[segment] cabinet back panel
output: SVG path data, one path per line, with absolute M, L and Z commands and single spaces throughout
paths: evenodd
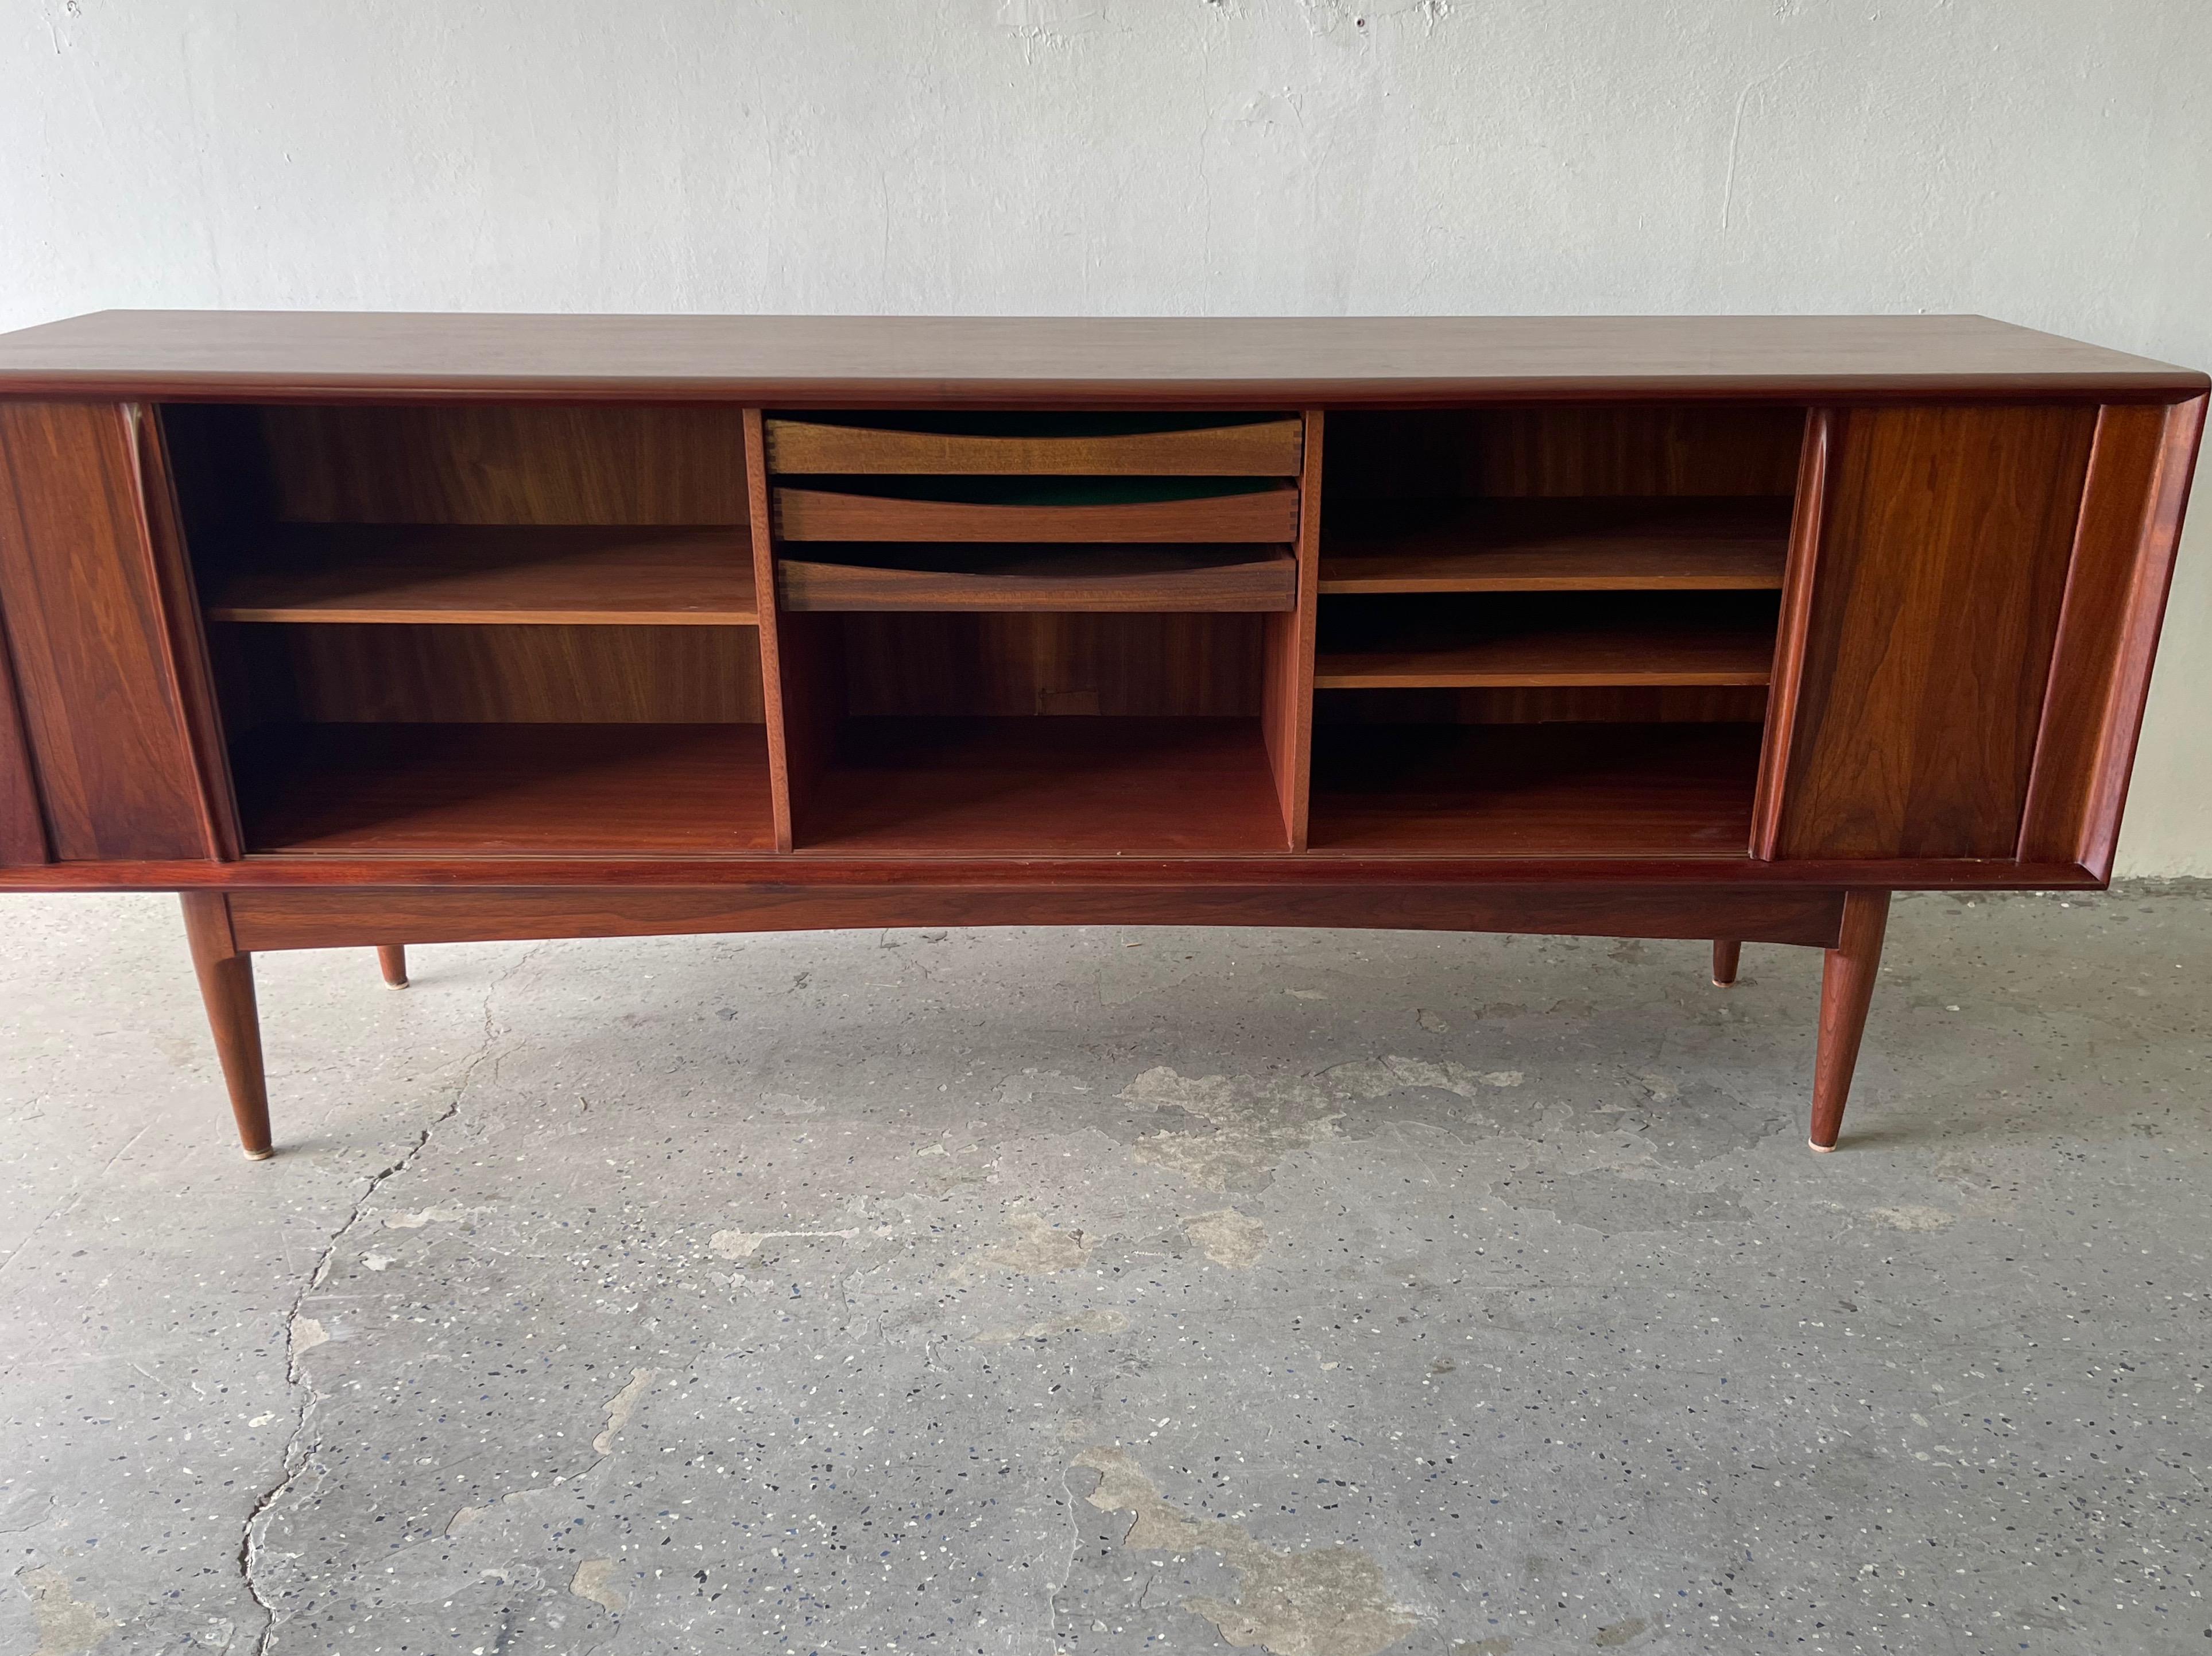
M 1340 411 L 1330 416 L 1324 508 L 1369 500 L 1404 501 L 1491 497 L 1790 496 L 1795 490 L 1805 412 L 1796 407 L 1686 404 L 1407 411 Z
M 850 614 L 842 618 L 848 712 L 858 715 L 1006 715 L 1067 714 L 1139 716 L 1254 716 L 1260 711 L 1264 618 L 1256 614 L 975 613 Z
M 1778 857 L 2007 857 L 2014 856 L 2097 412 L 2094 406 L 2061 405 L 1870 407 L 1837 413 L 1828 459 L 1775 847 Z
M 721 406 L 485 405 L 213 407 L 179 405 L 166 410 L 191 527 L 258 521 L 316 522 L 576 525 L 734 525 L 747 521 L 740 410 Z
M 241 670 L 225 684 L 233 731 L 271 722 L 660 723 L 757 722 L 763 719 L 757 634 L 750 627 L 330 625 L 231 627 L 217 654 L 235 653 Z

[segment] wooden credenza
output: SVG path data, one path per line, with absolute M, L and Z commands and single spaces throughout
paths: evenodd
M 407 942 L 922 924 L 1152 923 L 1418 928 L 1711 939 L 1723 983 L 1746 941 L 1827 950 L 1809 1138 L 1835 1145 L 1894 889 L 2098 887 L 2107 879 L 2206 398 L 2207 376 L 1978 319 L 912 320 L 104 313 L 0 338 L 0 890 L 177 890 L 246 1153 L 271 1153 L 250 959 L 258 950 L 377 945 L 398 980 Z

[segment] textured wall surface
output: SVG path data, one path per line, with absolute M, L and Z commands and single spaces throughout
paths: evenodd
M 680 0 L 623 8 L 567 0 L 367 0 L 337 8 L 258 0 L 8 0 L 0 27 L 0 326 L 106 306 L 1025 313 L 1760 312 L 1978 311 L 2198 367 L 2212 364 L 2212 8 L 2197 0 L 1380 0 L 1364 8 L 1334 0 Z M 2121 861 L 2133 872 L 2212 874 L 2212 769 L 2197 709 L 2212 700 L 2212 512 L 2199 512 L 2176 594 Z

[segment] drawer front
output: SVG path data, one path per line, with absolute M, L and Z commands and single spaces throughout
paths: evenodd
M 994 416 L 958 420 L 857 423 L 784 417 L 765 421 L 766 450 L 770 469 L 781 474 L 823 474 L 1295 477 L 1300 469 L 1304 423 L 1296 416 L 1192 426 L 1162 421 L 1148 429 L 1141 418 Z
M 1288 484 L 1247 491 L 1165 498 L 1059 502 L 1044 500 L 969 500 L 857 493 L 784 486 L 775 490 L 776 529 L 785 541 L 1148 543 L 1290 543 L 1297 535 L 1298 492 Z
M 1297 564 L 1288 549 L 1273 546 L 931 547 L 906 545 L 889 557 L 868 546 L 830 548 L 819 555 L 787 555 L 778 563 L 781 606 L 787 611 L 1140 612 L 1265 612 L 1289 611 L 1296 603 Z

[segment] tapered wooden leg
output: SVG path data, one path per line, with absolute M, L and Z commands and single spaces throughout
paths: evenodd
M 409 983 L 404 946 L 378 946 L 376 951 L 384 982 L 392 988 L 405 988 Z
M 1826 953 L 1810 1132 L 1810 1147 L 1817 1152 L 1832 1151 L 1836 1146 L 1879 967 L 1891 897 L 1889 892 L 1853 892 L 1845 894 L 1838 943 Z
M 1712 981 L 1716 986 L 1731 986 L 1736 980 L 1740 958 L 1741 942 L 1715 940 L 1712 946 Z
M 264 1160 L 274 1155 L 251 954 L 238 950 L 234 941 L 228 897 L 221 893 L 187 892 L 181 898 L 190 948 L 220 1062 L 228 1090 L 242 1148 L 248 1159 Z

